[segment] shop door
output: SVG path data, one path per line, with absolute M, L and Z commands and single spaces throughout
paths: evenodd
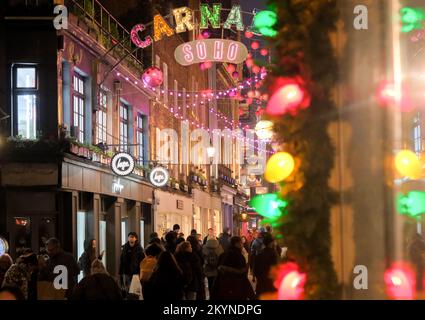
M 16 216 L 12 218 L 10 222 L 11 224 L 11 253 L 14 258 L 18 257 L 23 250 L 30 247 L 36 254 L 44 253 L 45 247 L 45 243 L 49 238 L 56 237 L 57 231 L 56 215 L 29 215 L 27 216 Z

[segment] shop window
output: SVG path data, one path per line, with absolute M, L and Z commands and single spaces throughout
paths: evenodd
M 140 233 L 139 237 L 140 243 L 143 248 L 145 247 L 145 240 L 144 242 L 145 234 L 145 228 L 144 221 L 142 218 L 140 221 Z
M 99 253 L 104 252 L 103 256 L 102 261 L 105 266 L 107 266 L 107 245 L 106 238 L 107 232 L 106 234 L 107 229 L 106 220 L 105 214 L 101 214 L 99 222 Z
M 85 129 L 85 101 L 84 82 L 84 78 L 75 72 L 73 80 L 73 107 L 72 126 L 76 128 L 77 132 L 76 131 L 75 136 L 79 142 L 84 143 Z
M 99 107 L 97 113 L 97 117 L 96 121 L 97 121 L 96 143 L 107 143 L 107 92 L 104 90 L 100 90 L 99 101 Z
M 144 161 L 144 116 L 140 114 L 137 117 L 137 126 L 136 130 L 137 150 L 138 161 L 139 165 L 143 165 Z
M 13 99 L 14 103 L 13 108 L 13 115 L 14 127 L 13 134 L 18 135 L 26 139 L 37 139 L 37 126 L 39 106 L 38 91 L 38 71 L 36 65 L 15 65 L 13 68 Z
M 124 152 L 124 151 L 128 152 L 128 132 L 128 106 L 121 102 L 120 107 L 120 150 Z
M 83 254 L 84 250 L 84 243 L 86 236 L 86 212 L 82 211 L 78 211 L 77 214 L 77 256 L 78 258 Z M 78 277 L 78 281 L 80 281 L 83 276 L 81 272 Z

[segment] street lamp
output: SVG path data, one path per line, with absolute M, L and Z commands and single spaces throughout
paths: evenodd
M 207 148 L 207 153 L 208 157 L 212 160 L 213 157 L 214 159 L 215 153 L 215 148 L 212 146 L 211 146 Z

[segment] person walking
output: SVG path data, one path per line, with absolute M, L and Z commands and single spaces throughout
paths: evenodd
M 164 246 L 166 251 L 168 251 L 173 254 L 174 254 L 177 246 L 177 234 L 173 231 L 169 231 L 165 236 L 165 244 Z
M 249 264 L 249 254 L 250 250 L 248 242 L 246 237 L 245 236 L 241 236 L 242 246 L 242 253 L 245 259 L 247 264 Z
M 203 278 L 203 274 L 201 263 L 199 258 L 197 254 L 192 252 L 192 247 L 190 241 L 185 241 L 178 245 L 176 250 L 175 257 L 178 264 L 183 273 L 184 287 L 184 294 L 185 300 L 196 300 L 197 293 L 199 290 L 200 282 Z
M 208 288 L 211 297 L 213 285 L 218 274 L 218 265 L 220 256 L 224 252 L 222 248 L 217 239 L 213 238 L 207 241 L 202 250 L 204 262 L 204 273 L 207 278 L 208 282 Z
M 91 269 L 87 276 L 82 279 L 76 286 L 69 300 L 80 300 L 84 301 L 97 300 L 103 300 L 118 301 L 123 299 L 120 289 L 113 277 L 109 275 L 100 259 L 94 259 L 91 265 Z
M 211 300 L 250 300 L 255 298 L 255 293 L 247 277 L 248 270 L 245 259 L 242 254 L 242 245 L 241 238 L 237 236 L 231 237 L 231 239 L 229 248 L 220 256 L 218 271 L 218 275 L 213 287 L 211 298 Z
M 94 260 L 99 259 L 97 260 L 102 260 L 104 252 L 104 251 L 98 256 L 96 256 L 96 240 L 94 239 L 88 239 L 90 240 L 85 240 L 84 247 L 85 249 L 78 261 L 79 268 L 83 271 L 83 277 L 90 275 L 91 270 L 91 266 Z
M 27 300 L 37 300 L 37 288 L 38 266 L 38 260 L 37 255 L 30 250 L 25 250 L 24 254 L 17 258 L 16 263 L 10 266 L 10 267 L 5 274 L 2 286 L 14 286 L 18 288 L 22 293 L 26 301 Z
M 204 237 L 203 241 L 203 245 L 205 245 L 208 240 L 211 239 L 217 239 L 214 234 L 214 230 L 213 228 L 209 228 L 208 231 L 208 235 Z
M 130 287 L 131 282 L 134 275 L 140 275 L 140 263 L 145 257 L 143 249 L 138 241 L 138 235 L 134 232 L 130 232 L 128 235 L 128 241 L 122 247 L 120 262 L 119 272 L 121 285 L 126 294 L 128 294 Z
M 45 266 L 41 269 L 40 274 L 40 280 L 45 280 L 52 283 L 57 275 L 54 271 L 57 266 L 65 266 L 68 272 L 68 285 L 65 294 L 65 298 L 69 298 L 72 293 L 75 286 L 77 282 L 77 278 L 80 271 L 76 258 L 70 253 L 64 251 L 61 247 L 59 240 L 55 238 L 49 238 L 46 243 L 46 250 L 49 258 L 48 259 Z
M 265 231 L 262 227 L 259 232 L 258 231 L 256 237 L 252 243 L 251 248 L 250 257 L 251 255 L 251 262 L 250 266 L 253 274 L 253 280 L 255 283 L 256 279 L 255 275 L 253 271 L 254 269 L 255 271 L 255 265 L 257 258 L 258 254 L 264 249 L 263 239 L 265 234 Z
M 4 253 L 6 254 L 1 255 L 0 258 L 0 287 L 1 287 L 3 283 L 4 277 L 8 269 L 13 265 L 13 261 L 9 254 Z
M 267 233 L 263 239 L 263 243 L 265 247 L 261 252 L 257 255 L 255 265 L 253 272 L 257 280 L 256 293 L 258 298 L 262 294 L 267 292 L 271 292 L 275 291 L 273 280 L 270 276 L 270 269 L 278 263 L 278 255 L 277 251 L 275 247 L 275 242 L 271 234 Z
M 158 261 L 156 267 L 149 280 L 145 284 L 145 291 L 144 300 L 161 301 L 178 301 L 183 299 L 183 278 L 182 271 L 178 265 L 174 256 L 170 251 L 163 251 L 158 257 Z
M 154 270 L 157 265 L 158 257 L 165 249 L 159 244 L 155 242 L 147 246 L 145 252 L 145 257 L 140 264 L 140 279 L 142 290 L 142 294 L 144 298 L 146 294 L 145 289 L 146 284 L 149 280 Z
M 225 252 L 230 246 L 230 238 L 231 240 L 230 229 L 227 227 L 225 227 L 222 234 L 220 234 L 219 238 L 219 242 Z
M 190 242 L 192 248 L 192 252 L 197 255 L 198 258 L 200 262 L 201 267 L 202 267 L 204 263 L 202 251 L 202 246 L 198 240 L 199 239 L 195 236 L 189 236 L 186 240 Z M 205 286 L 205 277 L 203 273 L 203 272 L 200 274 L 198 274 L 199 278 L 197 279 L 199 284 L 199 285 L 196 297 L 197 300 L 204 300 L 206 299 Z

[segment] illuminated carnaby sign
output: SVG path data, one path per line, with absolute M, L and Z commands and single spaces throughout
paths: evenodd
M 248 52 L 247 48 L 243 43 L 230 40 L 220 39 L 207 39 L 205 40 L 198 40 L 182 44 L 176 48 L 174 55 L 177 62 L 184 66 L 200 63 L 207 61 L 218 62 L 224 62 L 236 64 L 242 63 L 247 58 Z

